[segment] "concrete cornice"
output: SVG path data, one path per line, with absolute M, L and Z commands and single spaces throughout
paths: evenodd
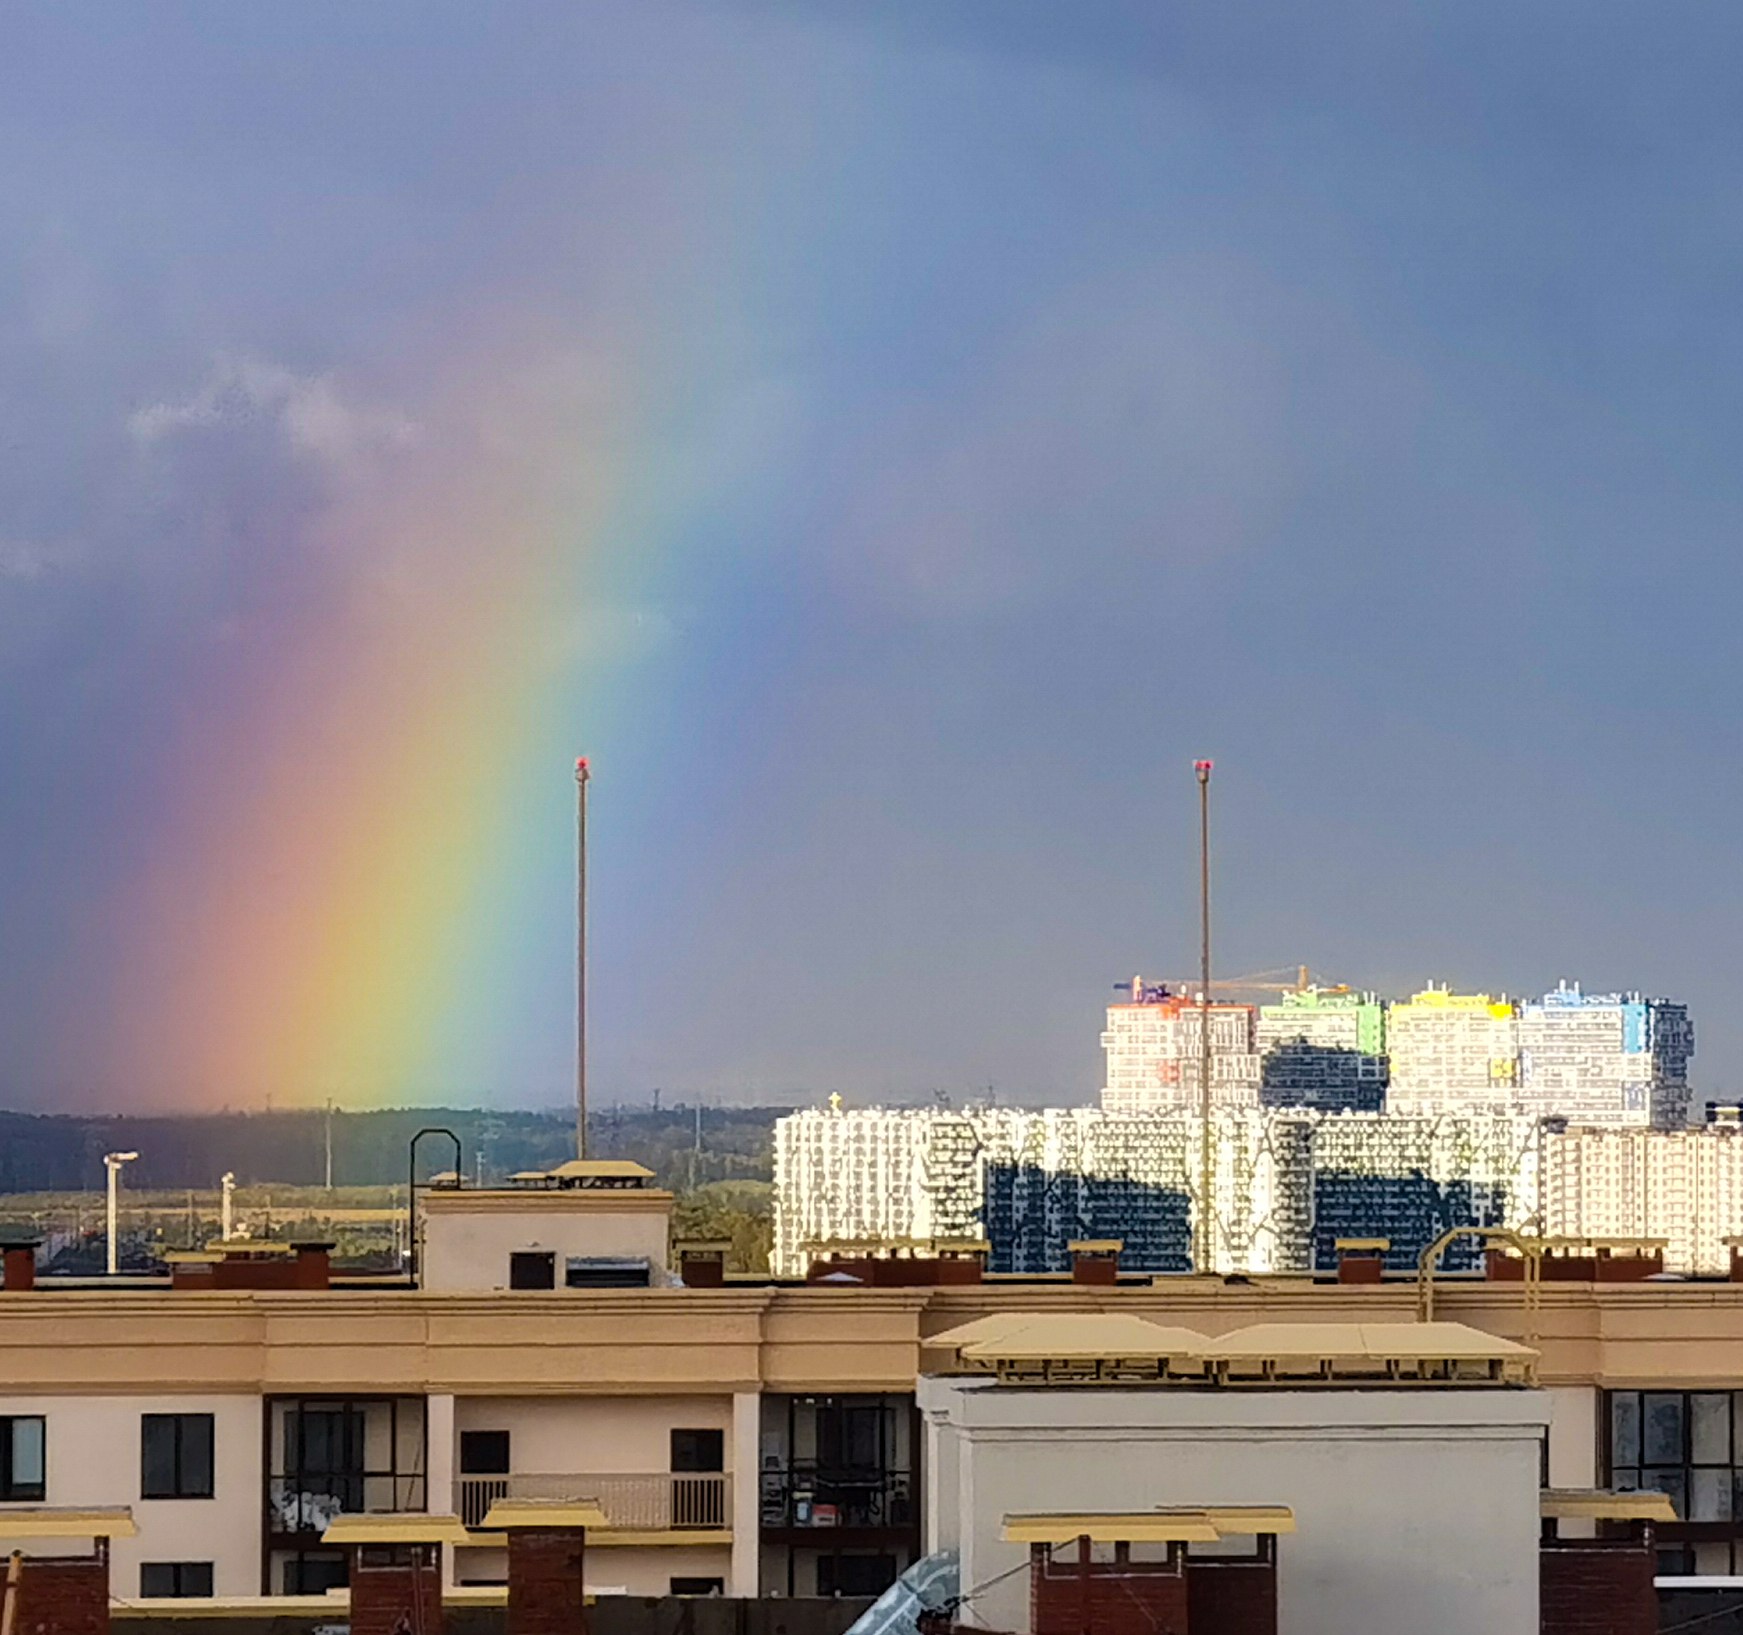
M 719 1289 L 456 1291 L 336 1288 L 330 1291 L 178 1291 L 123 1283 L 119 1287 L 0 1293 L 0 1394 L 402 1390 L 484 1395 L 720 1394 L 735 1391 L 906 1391 L 921 1368 L 941 1361 L 923 1338 L 995 1311 L 1124 1311 L 1214 1335 L 1259 1321 L 1404 1321 L 1414 1312 L 1412 1286 L 1157 1284 L 1098 1288 L 1062 1283 L 888 1289 L 730 1283 Z M 1537 1311 L 1527 1313 L 1519 1284 L 1445 1284 L 1436 1292 L 1439 1316 L 1538 1347 L 1542 1384 L 1726 1388 L 1743 1374 L 1743 1284 L 1545 1285 Z
M 604 1189 L 530 1189 L 526 1191 L 476 1191 L 431 1189 L 420 1194 L 420 1206 L 427 1215 L 436 1216 L 616 1213 L 671 1213 L 675 1195 L 667 1190 L 634 1188 Z

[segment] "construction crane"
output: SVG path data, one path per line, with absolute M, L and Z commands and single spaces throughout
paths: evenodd
M 1231 979 L 1213 980 L 1210 985 L 1211 992 L 1236 993 L 1271 992 L 1282 994 L 1307 991 L 1312 987 L 1323 993 L 1340 994 L 1351 992 L 1347 984 L 1318 981 L 1308 966 L 1299 965 L 1262 971 Z M 1160 985 L 1168 994 L 1180 996 L 1201 990 L 1200 978 L 1186 979 L 1166 979 Z M 1153 992 L 1157 985 L 1148 983 L 1120 983 L 1115 986 L 1121 990 Z

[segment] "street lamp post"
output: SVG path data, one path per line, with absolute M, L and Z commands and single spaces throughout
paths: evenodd
M 135 1151 L 107 1153 L 103 1159 L 107 1174 L 107 1254 L 106 1267 L 108 1276 L 115 1276 L 119 1269 L 118 1238 L 118 1190 L 120 1171 L 125 1164 L 137 1160 L 139 1154 Z

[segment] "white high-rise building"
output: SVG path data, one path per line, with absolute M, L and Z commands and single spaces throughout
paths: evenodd
M 1209 1017 L 1212 1107 L 1225 1109 L 1257 1107 L 1260 1103 L 1261 1059 L 1255 1039 L 1255 1007 L 1216 1002 L 1204 1008 L 1191 999 L 1133 978 L 1131 1001 L 1109 1005 L 1102 1043 L 1106 1053 L 1106 1079 L 1101 1098 L 1102 1110 L 1114 1114 L 1199 1111 L 1204 1017 Z
M 1544 1226 L 1551 1235 L 1666 1239 L 1666 1269 L 1686 1273 L 1727 1272 L 1731 1256 L 1724 1239 L 1743 1233 L 1743 1128 L 1734 1109 L 1706 1126 L 1663 1131 L 1646 1128 L 1573 1128 L 1551 1135 L 1545 1145 Z
M 1200 1119 L 1176 1114 L 1114 1115 L 1092 1109 L 878 1110 L 847 1112 L 838 1109 L 798 1112 L 776 1123 L 774 1271 L 799 1276 L 819 1251 L 869 1243 L 907 1246 L 951 1239 L 986 1239 L 994 1271 L 1063 1271 L 1073 1238 L 1120 1238 L 1129 1269 L 1190 1270 L 1202 1156 Z M 1537 1125 L 1519 1118 L 1404 1119 L 1372 1114 L 1224 1109 L 1211 1116 L 1214 1270 L 1228 1274 L 1300 1271 L 1332 1265 L 1337 1236 L 1393 1236 L 1395 1262 L 1410 1266 L 1419 1248 L 1452 1224 L 1515 1224 L 1537 1211 Z
M 1632 994 L 1583 994 L 1577 985 L 1562 984 L 1538 1000 L 1517 1007 L 1520 1105 L 1528 1112 L 1567 1118 L 1574 1124 L 1686 1126 L 1689 1100 L 1688 1064 L 1693 1048 L 1693 1031 L 1685 1006 Z
M 1431 985 L 1408 1000 L 1391 1004 L 1386 1013 L 1386 1043 L 1390 1064 L 1387 1112 L 1416 1116 L 1505 1111 L 1517 1106 L 1518 1052 L 1516 1008 L 1503 997 L 1496 999 L 1487 994 L 1459 994 Z

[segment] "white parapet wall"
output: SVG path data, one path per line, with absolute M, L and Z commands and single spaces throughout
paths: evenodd
M 918 1401 L 927 1423 L 925 1512 L 934 1528 L 928 1547 L 960 1549 L 962 1585 L 976 1588 L 972 1621 L 995 1631 L 1029 1628 L 1028 1547 L 1000 1541 L 1006 1513 L 1152 1511 L 1158 1506 L 1283 1505 L 1294 1511 L 1297 1530 L 1278 1540 L 1279 1629 L 1289 1635 L 1534 1635 L 1538 1627 L 1539 1448 L 1550 1418 L 1547 1393 L 1533 1389 L 1317 1389 L 1027 1388 L 965 1378 L 929 1377 L 919 1381 Z

